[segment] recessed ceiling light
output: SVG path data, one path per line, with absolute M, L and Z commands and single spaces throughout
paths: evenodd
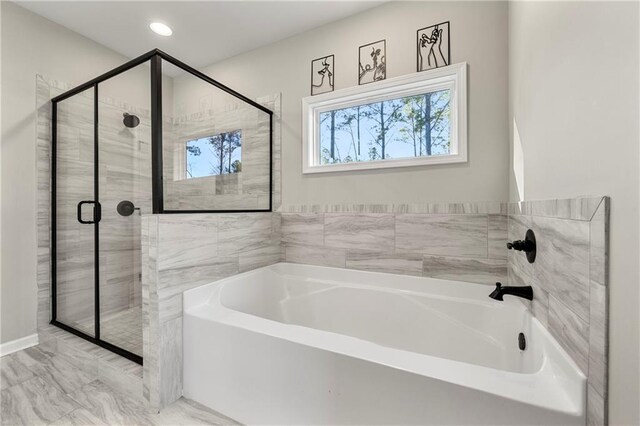
M 156 22 L 152 22 L 149 26 L 152 31 L 162 36 L 171 36 L 172 34 L 172 29 L 168 26 L 162 23 Z

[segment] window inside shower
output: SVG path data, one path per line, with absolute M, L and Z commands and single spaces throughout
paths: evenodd
M 159 51 L 155 50 L 68 92 L 56 93 L 52 101 L 52 199 L 51 204 L 52 324 L 141 364 L 143 355 L 141 232 L 141 216 L 147 214 L 271 211 L 271 111 Z
M 190 179 L 227 174 L 240 173 L 242 169 L 242 134 L 241 130 L 234 130 L 187 141 L 185 145 L 185 159 L 186 163 L 185 178 Z

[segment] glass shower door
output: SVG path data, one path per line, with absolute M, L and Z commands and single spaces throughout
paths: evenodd
M 151 213 L 151 136 L 149 94 L 140 87 L 141 95 L 121 93 L 123 87 L 130 87 L 126 79 L 139 72 L 138 82 L 149 74 L 148 67 L 140 65 L 99 85 L 98 119 L 99 197 L 102 208 L 102 215 L 99 227 L 100 277 L 99 283 L 100 302 L 100 336 L 101 340 L 139 356 L 143 356 L 142 349 L 141 226 L 141 213 Z M 118 102 L 111 101 L 117 96 Z
M 96 223 L 99 219 L 100 209 L 96 201 L 95 187 L 94 92 L 92 88 L 58 102 L 57 109 L 55 159 L 55 215 L 54 219 L 56 244 L 54 280 L 56 287 L 54 318 L 57 322 L 82 332 L 92 337 L 96 337 L 95 322 L 95 307 L 96 254 L 95 247 Z
M 140 211 L 151 212 L 150 117 L 148 110 L 134 108 L 114 101 L 102 92 L 102 85 L 96 86 L 59 101 L 54 108 L 55 154 L 52 164 L 54 200 L 52 220 L 54 224 L 53 241 L 53 323 L 137 362 L 142 360 L 142 334 L 140 238 Z M 124 114 L 137 113 L 134 119 Z

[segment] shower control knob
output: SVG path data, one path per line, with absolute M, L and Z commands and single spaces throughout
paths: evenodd
M 526 248 L 526 242 L 523 240 L 515 240 L 517 241 L 509 242 L 507 244 L 507 248 L 511 250 L 512 249 L 518 251 L 527 251 Z
M 521 251 L 525 252 L 527 259 L 530 263 L 534 263 L 536 256 L 537 251 L 537 247 L 535 235 L 533 231 L 530 229 L 526 231 L 525 240 L 517 240 L 510 242 L 506 242 L 507 249 L 517 251 Z
M 125 200 L 124 200 L 119 203 L 118 204 L 116 209 L 118 213 L 122 216 L 129 216 L 133 214 L 136 209 L 134 205 L 131 201 Z
M 130 114 L 128 113 L 124 113 L 123 116 L 123 123 L 126 127 L 130 128 L 134 128 L 138 126 L 140 122 L 140 119 L 135 115 Z

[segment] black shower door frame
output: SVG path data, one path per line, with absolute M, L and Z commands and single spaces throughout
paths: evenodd
M 99 123 L 98 118 L 99 96 L 99 84 L 148 61 L 150 62 L 151 102 L 151 144 L 152 188 L 152 214 L 205 213 L 252 213 L 273 211 L 273 112 L 267 108 L 250 99 L 158 49 L 155 49 L 64 93 L 51 99 L 52 108 L 51 169 L 51 316 L 50 323 L 71 333 L 139 364 L 143 364 L 143 357 L 101 339 L 100 330 L 100 321 L 99 226 L 101 215 L 99 192 Z M 268 114 L 270 127 L 269 148 L 269 207 L 264 209 L 198 210 L 173 210 L 164 208 L 162 130 L 163 132 L 162 107 L 162 64 L 163 60 L 202 80 Z M 56 186 L 57 164 L 57 111 L 58 103 L 90 89 L 93 89 L 94 113 L 94 200 L 89 201 L 93 206 L 94 246 L 94 298 L 95 312 L 94 337 L 58 320 L 57 303 L 57 225 Z

